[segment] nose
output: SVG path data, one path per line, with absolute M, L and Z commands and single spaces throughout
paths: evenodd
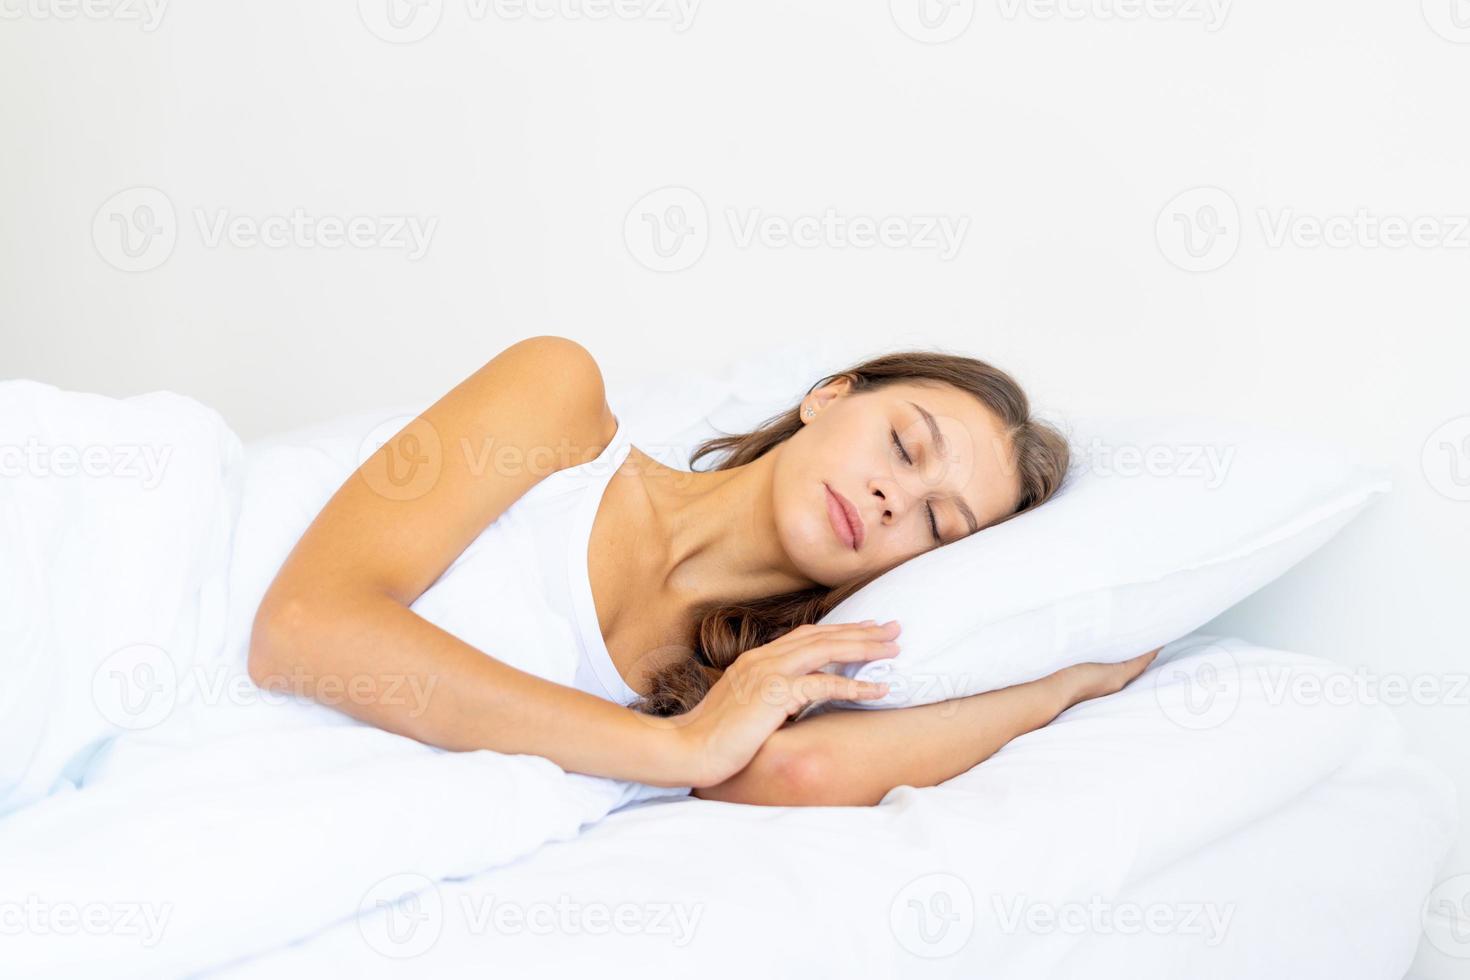
M 912 504 L 911 496 L 897 484 L 884 481 L 875 481 L 872 487 L 872 492 L 878 503 L 880 521 L 885 524 L 896 523 Z

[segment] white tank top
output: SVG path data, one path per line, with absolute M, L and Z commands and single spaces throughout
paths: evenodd
M 600 630 L 588 572 L 588 545 L 596 512 L 612 475 L 625 460 L 632 443 L 621 419 L 612 440 L 595 459 L 551 473 L 534 485 L 488 526 L 411 606 L 415 612 L 483 652 L 526 671 L 621 704 L 628 705 L 640 696 L 624 681 L 612 661 Z
M 597 617 L 588 568 L 588 546 L 595 515 L 611 477 L 625 460 L 632 443 L 623 421 L 604 450 L 592 460 L 551 473 L 530 488 L 470 543 L 441 576 L 410 606 L 416 613 L 485 653 L 525 671 L 624 705 L 630 704 L 640 696 L 623 680 L 608 652 Z M 623 805 L 660 797 L 679 797 L 691 794 L 691 787 L 657 787 L 640 784 Z

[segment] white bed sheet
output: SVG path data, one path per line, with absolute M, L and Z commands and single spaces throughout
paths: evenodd
M 0 969 L 24 976 L 361 975 L 629 975 L 682 967 L 715 976 L 743 973 L 1039 977 L 1091 971 L 1095 961 L 1135 975 L 1178 975 L 1182 963 L 1198 975 L 1305 976 L 1398 976 L 1414 952 L 1419 907 L 1453 832 L 1456 808 L 1448 779 L 1407 754 L 1387 709 L 1291 697 L 1290 682 L 1340 670 L 1320 659 L 1197 635 L 1177 642 L 1125 692 L 1081 704 L 941 788 L 897 788 L 876 808 L 757 808 L 687 799 L 620 811 L 642 788 L 563 772 L 541 757 L 439 752 L 311 704 L 267 705 L 243 676 L 246 626 L 291 522 L 268 542 L 233 525 L 239 443 L 212 412 L 171 399 L 127 423 L 142 443 L 176 422 L 193 465 L 172 464 L 145 499 L 160 514 L 172 499 L 210 503 L 164 548 L 81 534 L 63 496 L 12 492 L 4 524 L 46 531 L 65 546 L 32 542 L 21 580 L 45 589 L 45 629 L 22 629 L 9 650 L 15 677 L 47 670 L 55 683 L 28 686 L 28 707 L 4 745 L 28 785 L 48 787 L 66 753 L 82 750 L 86 766 L 67 764 L 60 790 L 0 818 Z M 1201 951 L 1198 932 L 1132 937 L 1008 922 L 1018 904 L 1062 911 L 1172 894 L 1166 913 L 1183 919 L 1185 902 L 1228 904 L 1241 916 L 1224 942 Z M 99 656 L 147 640 L 168 656 L 143 684 L 170 711 L 155 727 L 98 695 Z M 3 391 L 38 411 L 7 416 L 43 429 L 64 420 L 82 433 L 121 410 L 112 401 L 16 383 Z M 38 904 L 54 912 L 105 911 L 107 929 L 15 928 L 15 913 Z M 608 929 L 496 919 L 493 898 L 511 913 L 601 913 Z M 141 907 L 170 913 L 168 928 L 150 939 L 120 917 Z M 73 702 L 88 725 L 57 728 L 57 752 L 32 751 Z M 121 575 L 145 605 L 96 603 Z M 100 529 L 113 503 L 85 496 Z M 230 555 L 228 617 L 223 599 L 224 556 Z M 314 487 L 329 463 L 298 474 Z M 93 753 L 93 737 L 128 730 Z
M 507 866 L 464 880 L 439 882 L 408 903 L 384 906 L 305 941 L 215 974 L 237 980 L 352 974 L 363 977 L 440 976 L 844 976 L 1211 978 L 1400 978 L 1412 959 L 1419 935 L 1419 906 L 1453 832 L 1454 790 L 1441 773 L 1404 751 L 1397 723 L 1382 709 L 1279 698 L 1283 666 L 1304 675 L 1333 669 L 1315 659 L 1195 636 L 1172 646 L 1144 679 L 1117 696 L 1076 707 L 1050 726 L 1016 740 L 986 763 L 938 788 L 897 788 L 876 808 L 760 808 L 697 800 L 659 801 L 621 810 L 572 840 L 553 843 Z M 1189 686 L 1206 680 L 1230 701 L 1230 710 L 1179 715 Z

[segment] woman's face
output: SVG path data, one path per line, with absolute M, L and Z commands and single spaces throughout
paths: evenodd
M 781 544 L 797 568 L 815 582 L 833 588 L 876 570 L 884 570 L 942 544 L 950 543 L 1013 513 L 1020 495 L 1020 483 L 1000 421 L 972 395 L 942 383 L 904 383 L 853 394 L 844 378 L 812 391 L 799 406 L 803 428 L 784 443 L 774 469 L 774 511 Z M 857 527 L 851 530 L 843 512 L 855 515 Z

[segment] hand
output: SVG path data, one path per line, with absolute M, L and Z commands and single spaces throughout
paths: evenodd
M 1115 693 L 1139 676 L 1153 661 L 1162 648 L 1160 647 L 1128 660 L 1117 663 L 1082 663 L 1065 668 L 1049 676 L 1047 680 L 1053 682 L 1061 691 L 1066 707 L 1070 707 L 1082 701 Z
M 826 664 L 866 661 L 895 655 L 899 648 L 895 640 L 900 628 L 896 621 L 885 624 L 804 624 L 765 645 L 745 651 L 728 667 L 695 709 L 670 720 L 680 748 L 681 767 L 690 786 L 699 788 L 719 784 L 745 768 L 772 732 L 809 703 L 832 699 L 859 700 L 875 699 L 887 694 L 888 685 L 870 683 L 819 670 Z

